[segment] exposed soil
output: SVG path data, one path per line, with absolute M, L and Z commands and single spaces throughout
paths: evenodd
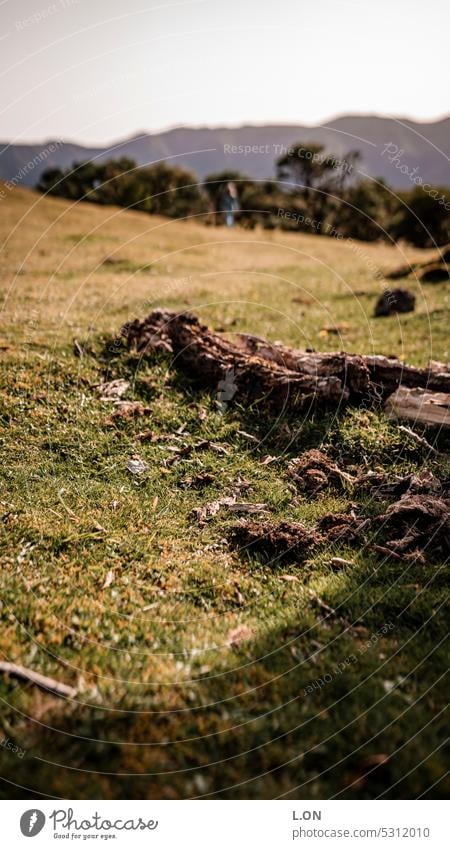
M 342 470 L 330 459 L 326 453 L 316 449 L 311 449 L 292 461 L 288 470 L 288 476 L 293 480 L 300 491 L 313 495 L 331 487 L 341 489 L 355 482 L 355 478 Z
M 385 513 L 373 521 L 373 528 L 379 527 L 379 534 L 386 540 L 385 544 L 387 548 L 398 553 L 410 552 L 419 549 L 426 553 L 443 554 L 447 556 L 450 549 L 450 500 L 446 498 L 440 498 L 430 495 L 411 495 L 407 494 L 389 507 Z
M 369 547 L 387 554 L 408 557 L 413 551 L 419 554 L 447 554 L 450 547 L 450 500 L 429 495 L 410 495 L 406 494 L 388 508 L 385 513 L 375 518 L 358 516 L 353 510 L 349 513 L 328 514 L 321 518 L 314 528 L 308 528 L 301 523 L 284 521 L 278 523 L 270 522 L 242 521 L 231 530 L 231 541 L 235 545 L 280 561 L 284 559 L 303 561 L 316 549 L 324 545 L 340 544 L 361 546 L 368 543 Z
M 286 521 L 277 523 L 268 521 L 261 522 L 250 520 L 240 522 L 233 527 L 231 533 L 231 539 L 234 545 L 247 549 L 248 553 L 260 553 L 271 559 L 304 561 L 315 547 L 321 545 L 324 541 L 320 533 L 313 529 L 306 527 L 303 523 Z

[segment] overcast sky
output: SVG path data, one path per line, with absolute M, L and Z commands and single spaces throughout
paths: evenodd
M 427 121 L 448 114 L 450 5 L 447 0 L 229 0 L 7 0 L 1 0 L 0 71 L 2 87 L 0 139 L 13 141 L 61 138 L 101 144 L 145 130 L 152 131 L 178 125 L 237 125 L 243 123 L 318 123 L 341 114 L 356 113 L 393 115 Z

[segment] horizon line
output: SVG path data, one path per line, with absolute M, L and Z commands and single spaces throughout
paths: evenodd
M 325 129 L 332 123 L 342 119 L 355 118 L 378 119 L 412 123 L 421 126 L 440 123 L 450 118 L 450 112 L 432 119 L 422 120 L 406 116 L 378 113 L 340 113 L 320 123 L 309 124 L 285 122 L 275 122 L 224 124 L 174 124 L 160 129 L 131 131 L 131 134 L 123 136 L 121 141 L 129 141 L 147 136 L 157 136 L 180 130 L 225 130 L 256 129 L 284 127 L 297 127 L 307 129 Z M 109 142 L 98 142 L 78 141 L 72 138 L 66 138 L 55 136 L 49 136 L 41 140 L 15 141 L 10 140 L 5 142 L 7 146 L 16 145 L 30 146 L 46 144 L 56 141 L 65 144 L 72 144 L 81 147 L 109 147 L 117 145 L 118 139 Z

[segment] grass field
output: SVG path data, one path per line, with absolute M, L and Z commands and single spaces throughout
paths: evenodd
M 225 494 L 245 477 L 248 500 L 267 503 L 274 517 L 313 521 L 330 510 L 346 510 L 352 496 L 330 492 L 316 501 L 296 495 L 286 474 L 287 462 L 306 448 L 324 445 L 343 463 L 400 473 L 438 466 L 423 448 L 374 411 L 350 409 L 297 421 L 275 420 L 232 404 L 224 411 L 176 374 L 163 356 L 147 362 L 110 348 L 123 323 L 158 306 L 190 309 L 212 327 L 228 333 L 243 330 L 303 348 L 394 354 L 414 364 L 448 359 L 448 286 L 407 281 L 418 297 L 414 314 L 373 320 L 373 306 L 384 285 L 378 273 L 430 252 L 271 231 L 233 231 L 85 204 L 74 205 L 18 189 L 0 202 L 2 292 L 5 296 L 0 344 L 2 475 L 1 610 L 0 659 L 17 662 L 78 688 L 77 699 L 67 701 L 1 676 L 2 734 L 26 752 L 23 757 L 0 747 L 1 796 L 6 797 L 181 798 L 197 796 L 220 798 L 438 797 L 444 794 L 445 687 L 445 586 L 443 564 L 404 562 L 345 546 L 324 551 L 304 563 L 274 566 L 241 556 L 227 544 L 227 529 L 236 520 L 225 509 L 200 528 L 190 510 Z M 145 417 L 110 424 L 112 405 L 99 395 L 98 383 L 121 377 L 132 381 L 126 398 L 141 400 L 149 410 Z M 224 450 L 195 451 L 173 465 L 166 463 L 173 447 L 192 444 L 208 438 Z M 210 472 L 210 483 L 201 490 L 188 487 L 185 480 L 201 471 Z M 147 461 L 147 473 L 135 477 L 126 468 L 133 456 Z M 325 621 L 309 590 L 337 612 Z M 331 554 L 353 561 L 339 573 L 329 567 Z M 86 351 L 83 357 L 74 356 L 73 339 Z M 148 429 L 154 436 L 145 442 L 137 436 Z

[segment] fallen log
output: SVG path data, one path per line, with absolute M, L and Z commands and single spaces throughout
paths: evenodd
M 432 257 L 420 262 L 409 262 L 402 266 L 396 268 L 385 274 L 386 279 L 398 279 L 409 276 L 409 275 L 418 270 L 423 270 L 431 266 L 444 266 L 450 263 L 450 244 L 439 248 L 438 252 Z
M 319 377 L 338 377 L 341 382 L 349 391 L 349 397 L 358 398 L 368 394 L 370 388 L 370 374 L 363 357 L 356 355 L 351 355 L 341 352 L 326 353 L 310 352 L 304 352 L 285 346 L 280 343 L 271 343 L 259 337 L 247 334 L 237 334 L 238 346 L 249 355 L 256 355 L 271 362 L 277 363 L 293 371 Z
M 178 314 L 156 311 L 141 322 L 134 322 L 123 330 L 130 348 L 135 348 L 138 353 L 145 354 L 162 347 L 174 354 L 174 364 L 200 385 L 209 388 L 215 388 L 219 401 L 235 400 L 241 403 L 253 403 L 263 401 L 270 407 L 280 411 L 285 408 L 292 410 L 304 410 L 316 404 L 336 407 L 340 402 L 348 400 L 349 393 L 336 374 L 322 376 L 299 372 L 258 356 L 250 355 L 199 323 L 197 317 L 184 313 Z
M 443 427 L 450 427 L 450 394 L 442 392 L 430 392 L 421 388 L 409 388 L 402 386 L 389 396 L 385 404 L 385 411 L 388 418 L 405 419 L 430 425 L 437 425 Z
M 447 365 L 443 371 L 441 365 L 430 362 L 428 368 L 419 368 L 408 365 L 397 359 L 376 355 L 371 355 L 362 357 L 369 370 L 372 383 L 379 388 L 384 399 L 397 389 L 400 385 L 412 388 L 422 388 L 439 392 L 450 392 L 450 371 Z
M 156 310 L 142 321 L 137 320 L 125 326 L 122 331 L 130 348 L 142 355 L 161 350 L 174 354 L 173 364 L 205 388 L 215 388 L 219 401 L 235 400 L 241 403 L 263 402 L 275 409 L 304 410 L 314 405 L 335 407 L 344 402 L 383 401 L 400 386 L 419 387 L 438 392 L 450 392 L 450 370 L 441 364 L 430 363 L 427 369 L 414 368 L 396 359 L 377 355 L 363 356 L 342 352 L 330 353 L 304 352 L 251 335 L 239 334 L 236 345 L 204 326 L 191 314 Z
M 240 346 L 249 353 L 253 352 L 266 359 L 283 364 L 295 371 L 326 376 L 337 375 L 350 392 L 350 397 L 356 400 L 360 397 L 370 395 L 386 398 L 401 385 L 426 388 L 438 391 L 450 391 L 450 370 L 446 365 L 432 362 L 424 369 L 409 366 L 396 358 L 379 355 L 359 355 L 340 352 L 333 353 L 301 352 L 278 343 L 271 343 L 258 337 L 240 333 L 238 337 Z

